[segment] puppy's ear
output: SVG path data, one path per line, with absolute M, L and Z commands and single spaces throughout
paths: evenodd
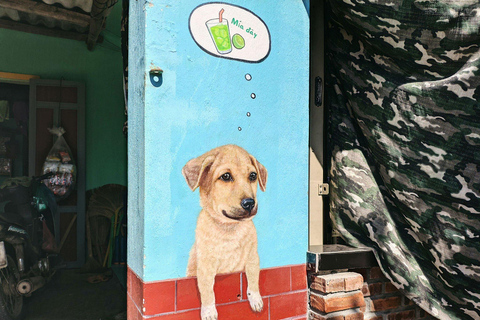
M 266 168 L 252 156 L 250 155 L 252 162 L 256 169 L 258 173 L 258 178 L 260 189 L 263 191 L 267 190 L 266 189 L 267 178 L 268 174 Z
M 188 161 L 186 165 L 182 168 L 182 173 L 187 183 L 192 191 L 195 191 L 196 188 L 199 187 L 205 169 L 209 167 L 215 160 L 215 156 L 211 155 L 207 156 L 203 155 L 199 157 Z

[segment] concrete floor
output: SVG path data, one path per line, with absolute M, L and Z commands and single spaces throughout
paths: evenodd
M 118 277 L 111 270 L 106 273 L 108 280 L 95 283 L 89 283 L 88 278 L 97 274 L 80 273 L 78 269 L 64 269 L 58 271 L 46 286 L 33 293 L 31 297 L 25 299 L 26 320 L 126 320 L 126 290 L 123 284 L 125 283 L 122 276 Z

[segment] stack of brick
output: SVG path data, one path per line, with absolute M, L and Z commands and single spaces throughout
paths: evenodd
M 388 280 L 379 267 L 372 250 L 365 248 L 354 248 L 342 245 L 326 245 L 311 248 L 307 254 L 307 266 L 309 302 L 308 320 L 431 320 L 435 319 L 407 298 Z
M 347 272 L 338 272 L 334 271 L 321 274 L 310 274 L 309 281 L 309 303 L 308 320 L 414 320 L 418 319 L 427 320 L 434 318 L 417 306 L 400 292 L 384 275 L 379 267 L 364 269 L 353 269 Z
M 364 281 L 361 274 L 352 272 L 341 272 L 322 275 L 314 274 L 309 281 L 309 286 L 310 294 L 308 320 L 364 320 L 364 314 L 362 310 L 366 306 L 362 289 L 364 285 Z

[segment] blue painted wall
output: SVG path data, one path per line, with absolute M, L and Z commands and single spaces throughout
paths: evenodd
M 128 251 L 127 262 L 131 269 L 139 276 L 143 278 L 144 274 L 144 267 L 145 225 L 144 220 L 145 200 L 145 124 L 145 22 L 144 2 L 130 1 L 129 18 L 129 32 L 128 81 L 129 90 L 128 99 L 128 157 Z
M 309 16 L 310 16 L 310 0 L 303 0 L 305 7 Z
M 267 192 L 258 191 L 259 212 L 253 220 L 257 228 L 261 268 L 304 263 L 308 240 L 308 132 L 309 18 L 303 0 L 264 1 L 248 0 L 227 2 L 248 9 L 261 18 L 268 27 L 271 38 L 271 50 L 266 59 L 259 63 L 250 63 L 216 57 L 205 52 L 196 43 L 190 34 L 188 21 L 191 13 L 201 3 L 193 0 L 165 0 L 148 2 L 131 1 L 130 49 L 136 54 L 130 57 L 129 71 L 134 94 L 129 96 L 129 210 L 129 267 L 146 281 L 150 281 L 184 277 L 190 249 L 193 243 L 197 216 L 200 210 L 198 190 L 192 194 L 180 171 L 187 161 L 198 156 L 215 147 L 226 144 L 237 144 L 255 156 L 268 170 Z M 156 86 L 148 76 L 151 67 L 159 67 L 164 70 L 162 86 Z M 252 76 L 251 81 L 245 80 L 246 73 Z

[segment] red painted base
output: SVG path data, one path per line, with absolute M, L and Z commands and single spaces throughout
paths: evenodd
M 305 320 L 307 311 L 307 294 L 306 265 L 285 266 L 260 270 L 260 292 L 264 300 L 264 310 L 258 314 L 251 311 L 246 295 L 247 284 L 245 273 L 238 273 L 216 276 L 214 289 L 219 320 L 246 320 L 253 319 L 276 320 L 284 319 L 295 320 Z M 193 320 L 200 319 L 200 300 L 195 277 L 145 283 L 128 267 L 127 283 L 128 293 L 128 320 Z

